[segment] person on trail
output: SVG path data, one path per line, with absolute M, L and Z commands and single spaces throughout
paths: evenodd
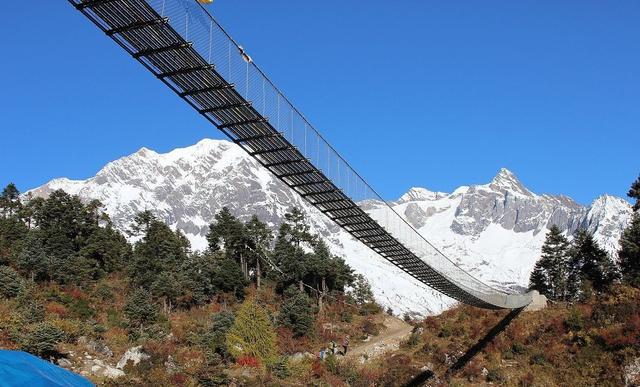
M 331 353 L 335 355 L 337 352 L 337 344 L 333 339 L 330 343 L 330 347 Z
M 324 360 L 326 356 L 326 352 L 327 352 L 325 348 L 322 348 L 319 353 L 319 356 L 320 360 Z
M 344 347 L 343 354 L 344 355 L 346 356 L 348 350 L 349 342 L 350 338 L 349 335 L 346 335 L 342 343 L 343 349 Z

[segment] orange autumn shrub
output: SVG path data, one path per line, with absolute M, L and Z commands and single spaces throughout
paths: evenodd
M 246 367 L 255 368 L 259 368 L 261 367 L 261 363 L 259 358 L 252 356 L 248 355 L 244 355 L 237 358 L 236 362 L 239 366 Z
M 45 312 L 49 315 L 55 315 L 60 318 L 64 318 L 68 316 L 69 313 L 67 308 L 63 305 L 56 302 L 48 302 L 45 306 Z

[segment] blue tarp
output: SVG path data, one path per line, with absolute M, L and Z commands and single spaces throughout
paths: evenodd
M 0 387 L 11 387 L 18 386 L 41 387 L 57 386 L 72 387 L 82 387 L 95 386 L 89 380 L 30 354 L 18 351 L 0 350 Z

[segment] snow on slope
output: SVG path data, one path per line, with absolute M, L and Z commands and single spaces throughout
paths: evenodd
M 255 213 L 275 229 L 285 213 L 294 205 L 304 209 L 314 230 L 324 236 L 334 252 L 343 256 L 350 265 L 369 279 L 377 299 L 400 314 L 406 311 L 424 314 L 438 313 L 452 305 L 454 301 L 421 284 L 351 237 L 273 176 L 232 142 L 205 139 L 192 146 L 161 154 L 145 148 L 108 164 L 92 178 L 81 181 L 56 179 L 29 192 L 35 195 L 45 196 L 53 190 L 61 189 L 86 199 L 100 199 L 118 228 L 125 231 L 135 213 L 149 209 L 173 227 L 181 229 L 190 240 L 194 249 L 205 249 L 208 226 L 215 215 L 224 205 L 243 220 Z M 587 208 L 579 205 L 569 198 L 560 196 L 537 195 L 531 192 L 508 170 L 502 169 L 489 184 L 460 187 L 452 193 L 432 192 L 424 188 L 413 188 L 392 204 L 395 210 L 437 247 L 472 274 L 497 287 L 520 288 L 527 285 L 529 274 L 537 258 L 548 227 L 555 223 L 569 234 L 579 227 L 587 227 L 610 252 L 615 251 L 621 231 L 630 218 L 631 207 L 622 199 L 604 195 Z M 384 210 L 381 203 L 369 202 L 366 208 L 375 216 Z

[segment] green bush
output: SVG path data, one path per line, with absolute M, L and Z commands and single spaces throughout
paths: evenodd
M 499 369 L 492 369 L 487 372 L 486 380 L 489 382 L 502 382 L 506 379 L 505 378 L 501 370 Z
M 15 270 L 8 266 L 0 266 L 0 297 L 5 298 L 12 298 L 17 297 L 23 287 L 23 281 L 19 274 Z
M 526 349 L 525 346 L 520 343 L 516 342 L 512 344 L 511 351 L 515 354 L 521 354 L 525 353 Z
M 42 357 L 44 357 L 49 354 L 56 352 L 57 344 L 63 340 L 65 334 L 58 328 L 49 322 L 44 321 L 35 325 L 35 327 L 24 336 L 22 342 L 22 349 L 26 351 Z
M 403 344 L 405 346 L 409 348 L 413 348 L 419 344 L 421 335 L 415 329 Z
M 444 338 L 450 337 L 453 333 L 453 328 L 449 322 L 446 322 L 441 328 L 440 332 L 438 334 L 439 337 Z
M 285 292 L 287 298 L 280 311 L 279 318 L 279 324 L 290 329 L 294 332 L 295 337 L 299 337 L 311 335 L 313 333 L 314 321 L 313 307 L 309 298 L 305 293 L 300 291 L 292 287 Z
M 543 365 L 546 361 L 546 357 L 541 353 L 536 353 L 531 356 L 530 361 L 531 364 L 539 365 Z
M 511 349 L 508 349 L 504 351 L 502 355 L 502 358 L 506 360 L 513 360 L 515 356 Z
M 284 356 L 280 356 L 274 363 L 271 367 L 271 372 L 277 377 L 281 379 L 285 379 L 291 375 L 289 368 L 289 364 L 288 357 Z
M 124 308 L 124 314 L 129 319 L 129 328 L 141 328 L 145 325 L 150 324 L 156 321 L 158 316 L 158 308 L 152 301 L 149 292 L 142 289 L 137 289 L 132 292 L 127 301 Z
M 89 304 L 86 300 L 82 299 L 78 299 L 71 303 L 69 310 L 78 318 L 86 320 L 91 318 L 95 316 L 95 311 Z
M 584 321 L 583 317 L 579 311 L 575 309 L 572 309 L 569 315 L 566 319 L 564 324 L 567 329 L 571 331 L 576 332 L 581 331 L 584 327 Z
M 373 302 L 367 302 L 369 303 L 362 304 L 359 311 L 359 314 L 363 316 L 373 315 L 381 313 L 384 310 L 377 303 Z
M 45 311 L 43 302 L 37 296 L 33 287 L 29 286 L 25 286 L 20 292 L 17 297 L 17 310 L 26 323 L 33 323 L 42 322 L 45 317 Z
M 223 311 L 213 315 L 212 319 L 212 323 L 209 331 L 204 334 L 204 346 L 210 351 L 210 355 L 216 354 L 225 358 L 229 355 L 226 349 L 226 334 L 233 325 L 235 320 L 235 317 L 233 313 L 229 311 Z
M 350 311 L 345 309 L 340 315 L 340 320 L 341 322 L 350 323 L 353 321 L 353 313 Z

